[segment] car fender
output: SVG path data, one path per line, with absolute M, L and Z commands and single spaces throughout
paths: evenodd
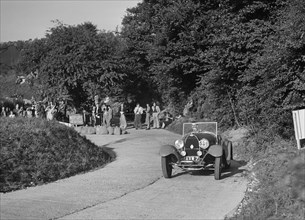
M 180 160 L 181 156 L 177 149 L 172 145 L 163 145 L 161 148 L 159 153 L 161 157 L 165 157 L 171 154 L 173 154 L 178 158 L 176 159 Z
M 207 153 L 215 157 L 221 157 L 223 153 L 223 149 L 221 145 L 214 145 L 210 146 Z

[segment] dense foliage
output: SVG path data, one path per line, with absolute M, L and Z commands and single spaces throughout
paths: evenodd
M 234 160 L 241 160 L 250 161 L 248 166 L 252 166 L 248 176 L 250 183 L 250 187 L 247 191 L 243 202 L 242 203 L 242 208 L 232 219 L 304 219 L 305 213 L 305 172 L 304 168 L 305 162 L 305 152 L 297 150 L 293 141 L 288 141 L 277 137 L 272 140 L 270 138 L 271 134 L 264 131 L 254 132 L 250 132 L 247 136 L 234 143 L 234 151 L 238 156 Z M 237 129 L 229 132 L 235 133 L 235 137 L 239 135 L 241 129 Z
M 88 99 L 92 100 L 95 94 L 109 95 L 108 96 L 121 94 L 122 86 L 124 77 L 123 64 L 117 54 L 119 52 L 120 44 L 119 39 L 113 33 L 99 32 L 93 24 L 87 23 L 75 26 L 64 25 L 58 21 L 57 25 L 49 30 L 45 38 L 33 40 L 24 47 L 21 53 L 21 60 L 19 63 L 19 69 L 23 72 L 36 72 L 39 83 L 38 94 L 40 98 L 50 97 L 53 98 L 65 95 L 69 95 L 78 107 L 85 103 Z
M 69 177 L 78 173 L 91 170 L 95 168 L 100 167 L 111 160 L 109 154 L 89 141 L 84 137 L 80 136 L 73 128 L 69 128 L 56 122 L 50 122 L 40 119 L 14 118 L 16 119 L 0 117 L 0 155 L 1 159 L 0 166 L 0 192 L 6 192 L 46 183 Z
M 194 104 L 192 111 L 195 116 L 201 118 L 208 118 L 219 121 L 223 125 L 259 125 L 272 126 L 276 133 L 286 133 L 280 128 L 287 125 L 291 127 L 291 110 L 305 107 L 304 51 L 304 1 L 297 0 L 247 1 L 231 1 L 227 0 L 209 1 L 191 1 L 187 0 L 171 1 L 146 0 L 135 8 L 128 10 L 129 14 L 124 18 L 122 34 L 127 43 L 129 57 L 138 61 L 137 67 L 148 74 L 162 96 L 163 103 L 180 113 L 187 99 L 192 99 Z M 291 135 L 291 129 L 286 134 Z

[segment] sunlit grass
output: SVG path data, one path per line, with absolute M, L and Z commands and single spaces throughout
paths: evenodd
M 1 159 L 0 166 L 0 192 L 6 192 L 16 190 L 31 186 L 52 182 L 64 178 L 102 166 L 111 160 L 111 156 L 102 149 L 98 147 L 84 137 L 79 135 L 73 128 L 69 128 L 56 122 L 48 122 L 44 120 L 34 118 L 30 119 L 24 118 L 0 118 L 0 155 Z

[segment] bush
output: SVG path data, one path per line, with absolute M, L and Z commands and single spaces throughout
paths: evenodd
M 290 140 L 284 140 L 277 136 L 272 136 L 270 131 L 257 131 L 251 134 L 244 142 L 244 144 L 239 144 L 234 150 L 239 156 L 247 161 L 251 161 L 253 167 L 251 171 L 250 182 L 255 183 L 245 196 L 246 200 L 240 212 L 232 219 L 303 219 L 305 214 L 305 172 L 304 168 L 305 162 L 305 152 L 298 150 L 294 141 Z
M 78 173 L 90 170 L 101 166 L 110 161 L 111 157 L 104 151 L 85 138 L 81 136 L 73 129 L 60 124 L 55 121 L 49 122 L 41 119 L 31 118 L 0 118 L 0 144 L 1 150 L 0 155 L 1 159 L 0 166 L 0 192 L 6 192 L 27 187 L 46 183 L 69 177 Z

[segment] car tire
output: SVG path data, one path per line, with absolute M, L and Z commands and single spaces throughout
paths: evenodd
M 232 142 L 230 141 L 228 141 L 227 149 L 228 149 L 227 161 L 230 165 L 231 163 L 231 162 L 233 159 L 233 149 Z
M 170 156 L 165 156 L 167 157 L 161 157 L 161 163 L 163 176 L 166 178 L 171 178 L 172 174 L 172 165 L 170 164 L 171 160 L 170 161 Z
M 224 150 L 223 152 L 222 158 L 222 162 L 224 169 L 229 169 L 231 164 L 231 161 L 226 159 L 226 155 Z
M 219 180 L 221 177 L 221 157 L 217 157 L 215 158 L 214 169 L 214 176 L 215 180 Z
M 222 159 L 223 159 L 224 168 L 230 168 L 231 164 L 231 160 L 233 159 L 233 151 L 232 142 L 227 140 L 223 142 L 223 146 L 224 152 Z

